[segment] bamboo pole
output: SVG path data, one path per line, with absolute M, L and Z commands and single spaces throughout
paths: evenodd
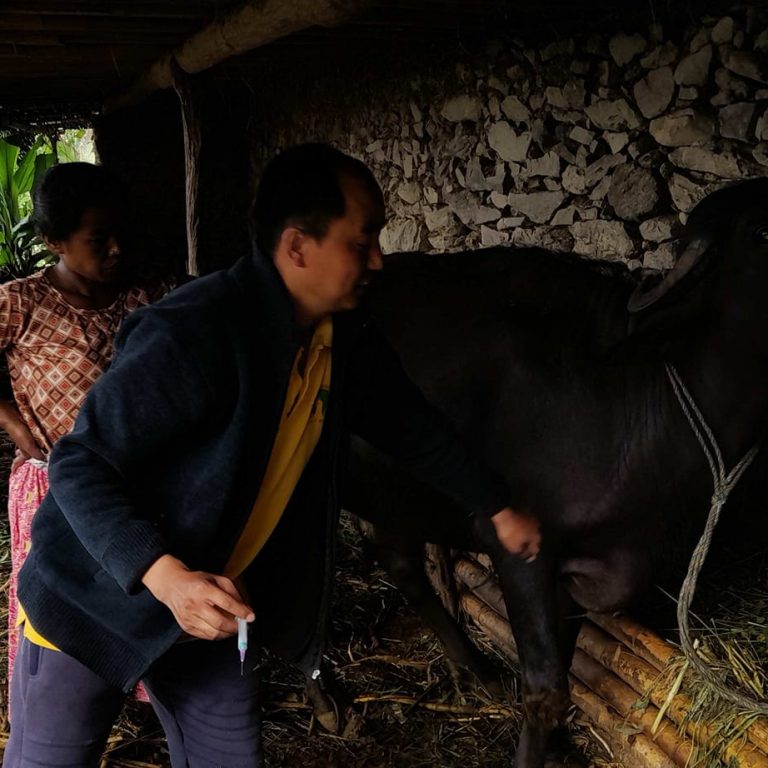
M 603 737 L 608 743 L 614 753 L 614 757 L 619 759 L 624 768 L 679 768 L 677 764 L 656 744 L 643 733 L 626 736 L 622 732 L 622 719 L 616 716 L 602 699 L 579 681 L 571 677 L 571 698 L 593 724 L 599 728 Z
M 459 580 L 465 584 L 470 590 L 506 620 L 507 613 L 501 590 L 491 573 L 474 561 L 462 558 L 455 563 L 454 572 Z
M 680 651 L 648 629 L 626 616 L 614 617 L 602 614 L 590 614 L 591 620 L 658 672 L 663 671 L 672 660 L 680 655 Z M 486 604 L 498 610 L 504 606 L 500 588 L 490 573 L 473 561 L 463 559 L 458 561 L 455 568 L 457 576 L 480 596 Z M 768 755 L 768 719 L 760 717 L 746 729 L 747 738 L 763 753 Z M 685 697 L 686 702 L 680 713 L 681 718 L 690 706 L 690 699 Z M 669 686 L 661 693 L 664 700 L 669 693 Z M 638 693 L 644 695 L 645 689 L 633 686 Z M 648 671 L 647 678 L 655 677 Z
M 571 694 L 574 702 L 601 731 L 603 736 L 613 751 L 619 756 L 626 768 L 678 768 L 675 762 L 658 746 L 643 734 L 637 734 L 632 738 L 625 738 L 622 734 L 623 721 L 612 712 L 604 701 L 571 675 Z M 461 596 L 461 606 L 473 619 L 478 625 L 509 658 L 516 661 L 517 655 L 509 624 L 483 601 L 472 593 L 466 593 Z
M 619 712 L 626 715 L 626 708 L 632 709 L 639 696 L 646 696 L 650 691 L 650 699 L 654 706 L 652 718 L 655 722 L 659 708 L 664 707 L 670 720 L 679 726 L 683 723 L 692 703 L 690 697 L 680 694 L 670 697 L 671 685 L 660 684 L 659 677 L 660 670 L 648 661 L 635 655 L 619 641 L 614 640 L 597 627 L 586 621 L 578 640 L 578 646 L 609 672 L 616 673 L 614 679 L 607 678 L 600 692 L 605 696 L 616 695 L 610 702 Z M 457 562 L 456 573 L 464 583 L 480 583 L 485 591 L 485 600 L 473 594 L 462 596 L 462 607 L 506 654 L 517 660 L 516 649 L 509 624 L 490 607 L 489 602 L 499 602 L 500 590 L 489 581 L 482 568 L 466 560 Z M 733 759 L 739 768 L 768 768 L 768 744 L 763 735 L 765 724 L 760 719 L 746 729 L 747 743 L 737 741 L 726 746 L 723 752 L 727 761 Z M 675 649 L 649 631 L 630 621 L 624 623 L 623 619 L 605 622 L 618 634 L 625 636 L 636 645 L 641 640 L 646 643 L 646 654 L 660 664 L 662 659 L 670 660 L 675 654 Z M 717 743 L 719 734 L 713 725 L 688 723 L 685 727 L 689 737 L 705 743 Z M 680 739 L 676 745 L 664 735 L 666 752 L 676 760 L 690 748 Z M 593 672 L 576 654 L 574 672 L 587 676 Z M 633 693 L 616 686 L 615 682 L 623 682 Z M 597 687 L 596 677 L 592 676 L 592 680 Z
M 606 670 L 603 666 L 579 649 L 576 649 L 571 672 L 599 697 L 607 703 L 627 722 L 642 729 L 643 733 L 662 748 L 665 754 L 680 768 L 687 767 L 693 751 L 691 740 L 679 734 L 676 726 L 664 716 L 654 734 L 654 727 L 659 714 L 659 709 L 651 704 L 643 708 L 637 708 L 638 694 L 615 675 Z
M 213 22 L 196 34 L 190 37 L 175 50 L 155 61 L 131 87 L 105 104 L 104 113 L 112 112 L 136 103 L 155 91 L 173 86 L 172 58 L 176 59 L 181 69 L 190 74 L 201 72 L 230 57 L 264 45 L 272 41 L 315 25 L 329 27 L 341 24 L 368 4 L 369 0 L 261 0 L 251 0 L 236 10 Z
M 591 621 L 632 650 L 635 654 L 649 663 L 659 671 L 663 671 L 674 658 L 680 655 L 680 652 L 653 632 L 627 616 L 610 616 L 606 614 L 596 614 L 590 613 L 589 617 Z
M 620 642 L 614 640 L 599 628 L 585 621 L 577 643 L 580 648 L 630 686 L 641 695 L 647 695 L 652 703 L 660 708 L 665 708 L 666 715 L 674 722 L 683 727 L 691 738 L 702 743 L 717 743 L 719 735 L 715 726 L 707 723 L 686 721 L 686 715 L 691 706 L 691 699 L 686 694 L 674 693 L 671 685 L 660 682 L 658 669 L 636 656 Z M 737 768 L 768 768 L 768 757 L 754 742 L 748 730 L 749 742 L 732 741 L 723 748 L 723 755 L 726 762 L 733 760 Z

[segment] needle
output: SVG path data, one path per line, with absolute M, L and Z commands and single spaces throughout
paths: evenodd
M 246 620 L 238 617 L 236 617 L 237 627 L 238 627 L 237 640 L 237 645 L 239 653 L 241 672 L 241 676 L 243 676 L 244 670 L 244 665 L 245 657 L 248 645 L 248 630 Z

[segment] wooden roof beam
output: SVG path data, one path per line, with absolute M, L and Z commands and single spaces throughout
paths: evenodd
M 110 112 L 136 103 L 155 91 L 171 87 L 173 83 L 172 58 L 176 59 L 181 69 L 188 74 L 194 74 L 205 70 L 232 56 L 240 54 L 311 26 L 335 26 L 344 22 L 358 11 L 368 6 L 373 0 L 252 0 L 238 9 L 215 21 L 187 40 L 176 50 L 165 55 L 151 66 L 129 89 L 105 103 L 105 112 Z

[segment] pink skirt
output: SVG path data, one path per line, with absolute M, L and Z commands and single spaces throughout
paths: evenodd
M 17 585 L 19 572 L 27 557 L 31 542 L 31 528 L 33 518 L 49 488 L 47 464 L 35 461 L 26 461 L 13 472 L 9 479 L 8 509 L 11 541 L 11 574 L 8 595 L 8 681 L 10 686 L 19 641 L 17 624 L 18 614 Z M 135 698 L 140 701 L 150 701 L 143 686 L 139 684 L 135 691 Z

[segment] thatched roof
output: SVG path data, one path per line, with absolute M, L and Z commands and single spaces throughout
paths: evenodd
M 492 36 L 498 31 L 521 32 L 538 23 L 555 37 L 565 24 L 575 22 L 585 29 L 611 16 L 621 25 L 628 11 L 642 5 L 643 13 L 654 15 L 654 7 L 627 0 L 439 0 L 250 0 L 79 0 L 5 0 L 0 5 L 0 127 L 40 127 L 49 122 L 58 125 L 85 119 L 108 103 L 116 107 L 171 84 L 171 57 L 175 55 L 183 70 L 194 74 L 244 51 L 267 45 L 278 56 L 288 56 L 300 45 L 303 50 L 354 44 L 364 51 L 366 42 L 387 35 L 417 41 L 437 35 L 458 36 L 480 30 Z M 663 0 L 662 8 L 699 6 L 717 0 Z

